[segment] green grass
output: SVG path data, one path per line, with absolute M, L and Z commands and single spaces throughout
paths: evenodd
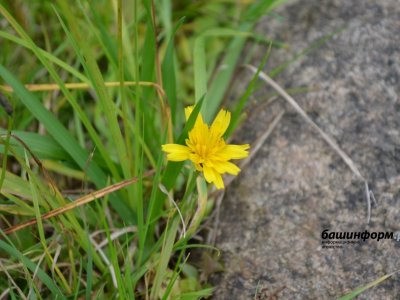
M 167 1 L 59 1 L 0 1 L 0 21 L 5 25 L 0 32 L 1 55 L 0 60 L 0 93 L 6 96 L 13 108 L 11 116 L 0 106 L 0 151 L 1 155 L 0 204 L 2 230 L 34 219 L 35 224 L 7 235 L 1 232 L 0 255 L 3 264 L 0 273 L 0 292 L 9 289 L 9 296 L 42 299 L 197 299 L 211 295 L 214 287 L 200 280 L 200 271 L 187 272 L 194 268 L 190 259 L 191 249 L 211 249 L 206 245 L 193 244 L 191 237 L 198 233 L 207 214 L 207 208 L 213 200 L 208 198 L 206 182 L 188 164 L 166 162 L 160 146 L 167 142 L 183 143 L 199 112 L 210 121 L 218 110 L 227 91 L 246 41 L 250 39 L 257 43 L 283 45 L 251 33 L 255 23 L 283 1 Z M 101 189 L 130 178 L 138 178 L 137 182 L 115 190 L 78 208 L 71 209 L 53 218 L 42 220 L 43 214 L 67 205 L 92 191 Z M 248 88 L 240 100 L 230 108 L 234 112 L 229 133 L 234 132 L 252 89 Z M 57 90 L 37 92 L 24 84 L 57 84 Z M 184 121 L 183 107 L 197 103 L 188 123 Z M 78 89 L 69 83 L 86 83 L 88 88 Z M 155 170 L 151 177 L 142 176 L 149 170 Z M 219 65 L 227 66 L 219 71 Z
M 363 286 L 361 286 L 343 296 L 337 299 L 340 300 L 347 300 L 356 299 L 358 295 L 362 294 L 365 291 L 378 285 L 387 279 L 399 272 L 397 271 L 392 273 L 384 275 L 377 279 Z

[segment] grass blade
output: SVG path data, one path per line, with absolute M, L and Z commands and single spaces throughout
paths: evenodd
M 162 64 L 162 71 L 163 85 L 170 105 L 172 122 L 174 124 L 179 124 L 176 122 L 177 114 L 177 97 L 175 68 L 174 55 L 174 37 L 176 33 L 179 28 L 183 23 L 185 19 L 181 18 L 176 25 L 172 34 L 169 41 L 163 63 Z
M 381 277 L 371 282 L 364 286 L 360 287 L 353 291 L 339 298 L 338 300 L 349 300 L 353 299 L 368 289 L 369 289 L 379 284 L 392 276 L 398 272 L 395 272 L 388 274 Z

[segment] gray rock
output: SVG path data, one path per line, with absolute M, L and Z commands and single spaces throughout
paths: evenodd
M 386 232 L 400 231 L 400 5 L 398 0 L 373 1 L 319 0 L 299 1 L 282 6 L 278 12 L 284 19 L 280 20 L 271 16 L 265 18 L 257 29 L 259 33 L 290 43 L 291 49 L 274 49 L 266 69 L 269 71 L 318 39 L 333 32 L 342 26 L 346 28 L 320 47 L 290 65 L 276 80 L 284 87 L 315 87 L 315 91 L 294 96 L 299 104 L 324 131 L 331 136 L 352 159 L 368 181 L 379 204 L 372 208 L 371 223 L 367 225 L 363 183 L 357 179 L 340 158 L 302 118 L 281 99 L 269 106 L 259 103 L 239 135 L 238 142 L 250 142 L 264 132 L 279 109 L 285 108 L 286 112 L 279 124 L 252 162 L 229 188 L 222 204 L 216 245 L 222 250 L 225 272 L 213 277 L 217 288 L 214 299 L 254 299 L 256 288 L 267 294 L 284 287 L 277 295 L 279 299 L 334 299 L 400 268 L 400 243 L 393 240 L 368 240 L 356 245 L 345 245 L 339 249 L 322 249 L 321 234 L 323 230 L 351 232 L 355 231 Z M 358 299 L 400 299 L 400 276 L 394 276 L 362 294 Z M 257 93 L 259 99 L 273 91 L 266 87 Z M 259 62 L 264 53 L 260 53 Z

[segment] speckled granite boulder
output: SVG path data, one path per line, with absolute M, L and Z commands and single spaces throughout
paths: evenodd
M 213 277 L 213 281 L 217 288 L 213 299 L 254 299 L 257 287 L 259 292 L 255 299 L 273 299 L 272 294 L 280 289 L 277 299 L 333 299 L 400 268 L 400 243 L 393 240 L 368 240 L 355 245 L 350 244 L 338 249 L 323 249 L 321 243 L 321 232 L 326 229 L 337 232 L 395 232 L 400 230 L 400 4 L 397 0 L 374 1 L 322 0 L 289 1 L 277 11 L 284 19 L 266 17 L 258 28 L 258 32 L 290 43 L 291 49 L 274 49 L 265 71 L 269 71 L 315 41 L 342 27 L 346 28 L 320 47 L 295 62 L 275 79 L 284 87 L 314 87 L 315 91 L 294 96 L 300 105 L 325 132 L 329 134 L 354 161 L 374 192 L 378 205 L 372 208 L 371 223 L 367 225 L 363 183 L 359 181 L 339 157 L 302 118 L 281 99 L 269 106 L 260 105 L 242 130 L 240 142 L 249 142 L 265 131 L 269 123 L 280 109 L 287 111 L 275 130 L 251 163 L 228 189 L 222 204 L 216 245 L 222 250 L 225 272 Z M 356 299 L 400 299 L 400 275 L 394 276 L 364 293 Z M 273 91 L 266 86 L 258 96 Z

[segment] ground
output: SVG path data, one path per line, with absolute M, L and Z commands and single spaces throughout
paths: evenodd
M 278 299 L 334 299 L 387 274 L 400 269 L 399 256 L 400 243 L 393 240 L 368 240 L 357 245 L 345 245 L 340 249 L 323 249 L 321 234 L 324 230 L 339 232 L 400 232 L 400 103 L 399 99 L 400 79 L 400 7 L 397 0 L 375 1 L 317 0 L 301 1 L 290 1 L 277 10 L 281 17 L 267 16 L 259 25 L 256 32 L 289 43 L 290 49 L 275 49 L 264 71 L 268 72 L 317 40 L 338 30 L 344 28 L 321 46 L 294 62 L 275 79 L 285 88 L 308 87 L 313 91 L 293 96 L 304 110 L 352 159 L 368 182 L 378 202 L 372 207 L 371 220 L 367 225 L 367 205 L 365 200 L 364 186 L 341 159 L 303 119 L 280 98 L 269 105 L 264 104 L 265 95 L 274 91 L 265 85 L 254 97 L 248 120 L 236 138 L 241 143 L 252 142 L 266 130 L 272 120 L 281 110 L 285 111 L 282 119 L 252 161 L 228 189 L 220 210 L 217 240 L 217 246 L 221 249 L 225 272 L 213 277 L 213 282 L 218 287 L 213 299 L 254 299 L 257 290 L 263 290 L 264 296 L 258 294 L 259 299 L 270 299 L 266 295 L 278 290 Z M 358 299 L 398 299 L 400 292 L 400 274 L 394 276 L 362 294 Z M 260 50 L 258 63 L 265 53 Z M 245 70 L 241 81 L 248 77 Z

